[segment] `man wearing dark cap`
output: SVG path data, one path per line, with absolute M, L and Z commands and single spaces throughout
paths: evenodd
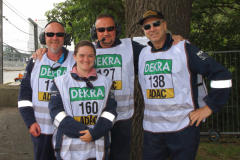
M 155 160 L 166 159 L 170 156 L 172 160 L 176 159 L 193 160 L 196 156 L 199 143 L 200 135 L 199 123 L 210 115 L 219 111 L 227 102 L 231 84 L 231 73 L 221 65 L 195 46 L 184 41 L 179 42 L 177 45 L 172 45 L 173 41 L 170 34 L 166 33 L 167 29 L 167 23 L 160 11 L 147 11 L 142 17 L 139 23 L 141 25 L 146 36 L 150 41 L 147 46 L 141 52 L 139 58 L 139 81 L 143 92 L 145 107 L 143 125 L 144 133 L 143 160 Z M 211 90 L 209 94 L 201 98 L 199 92 L 204 86 L 199 84 L 203 79 L 198 75 L 202 75 L 211 80 Z M 201 99 L 205 103 L 201 108 L 200 104 Z

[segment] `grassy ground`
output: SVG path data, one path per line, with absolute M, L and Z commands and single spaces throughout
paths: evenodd
M 213 142 L 207 139 L 208 138 L 203 138 L 201 139 L 196 160 L 235 160 L 240 159 L 240 137 L 234 136 L 221 136 L 221 138 L 217 141 Z

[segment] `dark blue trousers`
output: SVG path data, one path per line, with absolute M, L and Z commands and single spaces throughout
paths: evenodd
M 170 156 L 172 160 L 194 160 L 196 156 L 199 144 L 200 138 L 200 129 L 194 125 L 195 126 L 190 126 L 182 130 L 177 132 L 165 133 L 152 133 L 145 131 L 144 132 L 143 153 L 142 160 L 166 160 Z
M 33 142 L 34 150 L 34 160 L 55 160 L 54 152 L 52 144 L 52 135 L 46 135 L 40 134 L 40 136 L 36 137 L 35 137 L 31 135 L 31 138 Z
M 132 117 L 131 119 L 120 121 L 118 121 L 116 122 L 111 130 L 111 136 L 110 153 L 109 160 L 129 160 L 130 149 L 130 145 L 132 128 Z

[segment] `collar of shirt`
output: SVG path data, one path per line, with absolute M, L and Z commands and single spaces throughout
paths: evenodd
M 59 64 L 60 62 L 62 65 L 65 60 L 65 56 L 66 52 L 65 54 L 66 50 L 65 48 L 62 48 L 63 52 L 59 60 L 58 59 Z
M 74 73 L 70 73 L 73 79 L 82 81 L 82 77 L 79 77 L 78 74 Z M 95 81 L 97 78 L 97 76 L 89 76 L 88 79 L 90 81 Z
M 116 38 L 112 46 L 110 47 L 114 47 L 121 44 L 122 43 L 116 36 Z M 96 47 L 97 48 L 102 48 L 102 45 L 101 47 L 100 42 L 97 42 Z
M 172 45 L 173 40 L 170 34 L 170 33 L 165 34 L 167 35 L 167 37 L 163 46 L 161 47 L 163 48 L 157 49 L 156 49 L 150 40 L 148 43 L 148 45 L 152 47 L 151 50 L 153 52 L 159 51 L 166 50 Z
M 97 73 L 94 67 L 93 66 L 88 74 L 87 78 L 89 78 L 91 76 L 96 76 L 97 74 Z M 72 71 L 69 72 L 73 73 L 77 74 L 79 77 L 83 77 L 77 72 L 77 66 L 74 66 L 72 70 Z

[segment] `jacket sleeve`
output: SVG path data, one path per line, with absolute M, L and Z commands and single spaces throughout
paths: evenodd
M 200 74 L 208 78 L 211 82 L 211 86 L 210 84 L 211 89 L 208 95 L 203 98 L 203 99 L 210 109 L 215 113 L 217 112 L 227 103 L 230 91 L 231 85 L 231 73 L 224 67 L 209 56 L 204 52 L 199 49 L 194 45 L 186 43 L 186 49 L 189 60 L 189 65 L 191 72 L 199 73 Z
M 25 70 L 21 83 L 18 98 L 18 108 L 23 119 L 25 123 L 28 128 L 34 123 L 36 122 L 35 115 L 34 116 L 34 111 L 32 103 L 32 96 L 31 79 L 31 73 L 34 66 L 34 60 L 32 59 L 30 59 Z
M 106 134 L 106 133 L 110 131 L 113 126 L 114 123 L 117 116 L 116 107 L 117 109 L 117 101 L 115 99 L 114 92 L 112 91 L 110 91 L 107 102 L 106 106 L 102 113 L 97 122 L 94 126 L 94 128 L 90 128 L 89 131 L 92 137 L 92 141 L 94 141 L 100 138 Z
M 64 108 L 61 96 L 57 87 L 54 81 L 51 89 L 51 99 L 49 102 L 49 107 L 51 119 L 53 123 L 58 129 L 59 130 L 67 136 L 71 138 L 80 138 L 78 137 L 83 135 L 79 133 L 80 131 L 88 129 L 88 127 L 84 125 L 84 124 L 73 119 L 73 117 L 67 115 Z

